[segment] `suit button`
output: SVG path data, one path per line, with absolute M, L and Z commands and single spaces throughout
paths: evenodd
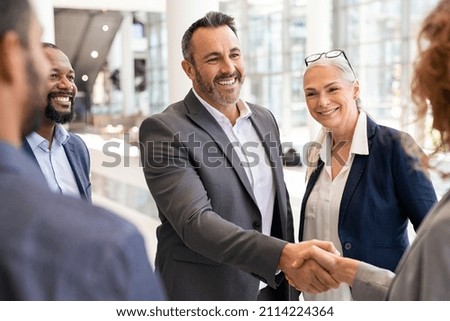
M 261 223 L 256 221 L 254 222 L 253 222 L 252 226 L 254 227 L 252 228 L 259 229 L 261 227 Z
M 344 249 L 346 250 L 350 250 L 352 248 L 352 244 L 349 242 L 348 242 L 344 244 Z

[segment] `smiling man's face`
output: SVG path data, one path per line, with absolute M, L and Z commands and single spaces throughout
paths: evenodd
M 51 72 L 48 79 L 48 89 L 46 113 L 46 117 L 58 123 L 66 123 L 71 121 L 74 116 L 74 111 L 73 107 L 74 99 L 77 93 L 77 88 L 75 84 L 75 73 L 67 56 L 60 50 L 55 48 L 48 47 L 44 49 L 51 66 Z

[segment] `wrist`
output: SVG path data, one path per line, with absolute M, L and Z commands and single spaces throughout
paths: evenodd
M 359 261 L 354 259 L 341 257 L 338 261 L 337 270 L 339 274 L 339 278 L 341 282 L 344 282 L 352 286 L 354 280 L 359 266 Z
M 293 258 L 290 256 L 292 256 L 292 252 L 291 248 L 293 244 L 289 243 L 285 243 L 287 244 L 284 246 L 282 251 L 280 257 L 277 268 L 277 270 L 286 271 L 286 269 L 288 269 L 292 263 Z

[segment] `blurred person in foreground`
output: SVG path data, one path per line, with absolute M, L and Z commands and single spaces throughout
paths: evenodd
M 50 43 L 43 43 L 44 51 L 51 65 L 51 71 L 47 81 L 47 105 L 45 111 L 45 116 L 40 127 L 27 136 L 23 143 L 24 149 L 40 167 L 50 187 L 54 192 L 82 198 L 91 202 L 90 163 L 89 152 L 82 138 L 75 134 L 68 132 L 62 125 L 71 122 L 74 118 L 74 100 L 77 93 L 77 87 L 75 83 L 75 73 L 67 55 L 56 46 Z
M 413 301 L 424 300 L 450 300 L 450 192 L 447 192 L 424 219 L 411 246 L 403 256 L 394 273 L 354 259 L 330 255 L 319 249 L 307 250 L 309 256 L 321 264 L 340 282 L 345 282 L 351 286 L 352 295 L 355 300 L 409 300 Z M 438 4 L 424 20 L 418 38 L 418 57 L 415 63 L 412 84 L 412 97 L 418 108 L 418 117 L 424 119 L 430 110 L 433 118 L 433 127 L 440 135 L 440 143 L 436 146 L 435 153 L 448 152 L 450 148 L 450 0 L 442 0 Z M 423 158 L 425 165 L 430 166 L 427 158 Z M 449 173 L 441 173 L 448 178 Z M 414 147 L 411 151 L 417 151 Z
M 161 224 L 157 229 L 158 245 L 156 256 L 156 269 L 160 272 L 170 300 L 286 300 L 298 298 L 298 293 L 289 287 L 283 276 L 289 273 L 299 289 L 315 293 L 338 285 L 321 267 L 312 261 L 296 270 L 290 268 L 299 250 L 312 246 L 321 246 L 331 251 L 335 250 L 331 243 L 312 240 L 294 245 L 293 223 L 288 194 L 284 181 L 278 128 L 275 119 L 268 109 L 246 102 L 240 98 L 240 90 L 245 78 L 244 63 L 233 17 L 219 12 L 210 12 L 190 26 L 182 40 L 183 70 L 192 82 L 192 89 L 182 101 L 172 104 L 163 112 L 147 118 L 140 127 L 140 143 L 143 168 L 148 187 L 158 207 Z
M 25 136 L 39 127 L 46 103 L 45 99 L 47 91 L 46 84 L 50 70 L 50 65 L 44 53 L 40 40 L 42 31 L 34 11 L 27 0 L 1 0 L 0 5 L 2 16 L 0 20 L 0 253 L 0 300 L 159 300 L 164 298 L 163 293 L 150 265 L 142 236 L 134 226 L 110 212 L 73 198 L 53 193 L 36 165 L 23 151 L 21 146 Z

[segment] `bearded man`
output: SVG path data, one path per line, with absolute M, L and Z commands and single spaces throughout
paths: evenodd
M 45 116 L 39 128 L 27 136 L 23 144 L 25 150 L 38 164 L 50 188 L 54 192 L 83 198 L 91 202 L 91 185 L 89 177 L 90 167 L 89 153 L 84 141 L 78 136 L 69 132 L 61 125 L 70 122 L 74 119 L 74 99 L 77 93 L 77 87 L 75 83 L 75 73 L 68 57 L 55 45 L 48 43 L 43 43 L 44 51 L 51 65 L 51 72 L 47 81 L 47 105 L 45 111 Z

